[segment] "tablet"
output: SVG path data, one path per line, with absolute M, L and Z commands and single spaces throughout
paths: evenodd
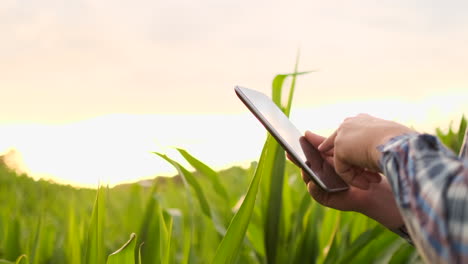
M 332 170 L 322 170 L 323 160 L 318 150 L 311 145 L 289 119 L 271 99 L 263 93 L 250 89 L 236 86 L 235 91 L 240 99 L 291 157 L 296 165 L 297 165 L 319 186 L 324 190 L 328 192 L 335 192 L 347 190 L 350 187 Z

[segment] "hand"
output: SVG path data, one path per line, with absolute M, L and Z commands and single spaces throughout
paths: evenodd
M 319 203 L 325 206 L 344 211 L 354 211 L 362 213 L 374 219 L 390 229 L 396 229 L 404 224 L 398 209 L 390 187 L 387 181 L 383 179 L 379 182 L 371 183 L 366 191 L 352 186 L 347 191 L 329 193 L 323 190 L 318 186 L 303 172 L 302 177 L 307 186 L 309 192 L 314 199 Z M 333 165 L 334 160 L 333 149 L 320 153 L 322 157 L 316 157 L 322 161 L 321 166 L 314 167 L 313 170 L 325 176 L 335 171 Z M 307 131 L 305 137 L 316 149 L 325 139 L 325 138 Z M 377 173 L 373 176 L 380 179 L 382 177 Z
M 391 138 L 402 134 L 415 132 L 409 128 L 394 122 L 376 118 L 365 114 L 361 114 L 355 117 L 345 119 L 338 129 L 317 148 L 322 152 L 329 153 L 333 148 L 334 156 L 334 165 L 336 171 L 344 181 L 353 186 L 363 189 L 369 188 L 369 184 L 375 181 L 375 172 L 380 172 L 379 162 L 381 154 L 377 149 L 379 145 L 383 144 Z

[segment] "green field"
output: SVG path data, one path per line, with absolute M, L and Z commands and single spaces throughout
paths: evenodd
M 18 175 L 0 162 L 0 263 L 221 263 L 414 263 L 420 260 L 415 249 L 399 237 L 372 220 L 355 212 L 342 212 L 322 207 L 311 199 L 301 179 L 299 170 L 286 160 L 283 150 L 268 136 L 260 158 L 247 169 L 236 167 L 221 171 L 215 171 L 183 150 L 177 158 L 155 153 L 155 159 L 165 159 L 178 170 L 179 175 L 169 178 L 158 177 L 154 180 L 109 188 L 91 189 L 79 189 L 41 180 L 35 181 L 26 175 Z M 276 103 L 281 102 L 283 82 L 286 78 L 292 78 L 292 85 L 284 111 L 289 114 L 297 74 L 289 75 L 278 75 L 273 82 L 273 97 Z M 459 147 L 459 133 L 451 130 L 445 134 L 439 131 L 439 136 L 453 148 Z M 174 160 L 185 160 L 192 166 L 186 168 Z

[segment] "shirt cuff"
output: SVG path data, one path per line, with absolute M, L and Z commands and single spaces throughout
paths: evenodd
M 384 153 L 391 151 L 400 147 L 409 141 L 410 139 L 415 138 L 421 135 L 421 134 L 414 132 L 416 133 L 408 133 L 397 136 L 392 138 L 385 143 L 381 145 L 380 144 L 377 148 L 382 154 L 381 158 L 379 162 L 380 168 L 383 169 L 383 165 L 384 159 L 383 160 Z
M 378 146 L 378 149 L 382 154 L 380 161 L 380 167 L 383 172 L 384 168 L 384 163 L 389 160 L 384 158 L 385 154 L 393 151 L 398 152 L 408 152 L 408 142 L 411 140 L 421 135 L 417 133 L 409 133 L 407 134 L 403 134 L 392 138 L 382 145 Z M 402 225 L 402 226 L 396 229 L 391 229 L 391 231 L 398 235 L 405 240 L 410 244 L 414 246 L 412 239 L 407 230 L 406 225 Z M 389 181 L 390 183 L 394 183 L 394 181 Z

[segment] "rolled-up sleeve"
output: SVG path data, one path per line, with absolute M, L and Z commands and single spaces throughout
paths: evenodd
M 384 145 L 378 147 L 382 154 L 380 165 L 392 188 L 407 229 L 412 241 L 425 261 L 429 263 L 468 263 L 468 160 L 464 157 L 459 157 L 445 147 L 436 137 L 426 134 L 406 134 L 392 139 Z M 466 151 L 466 145 L 462 151 Z

